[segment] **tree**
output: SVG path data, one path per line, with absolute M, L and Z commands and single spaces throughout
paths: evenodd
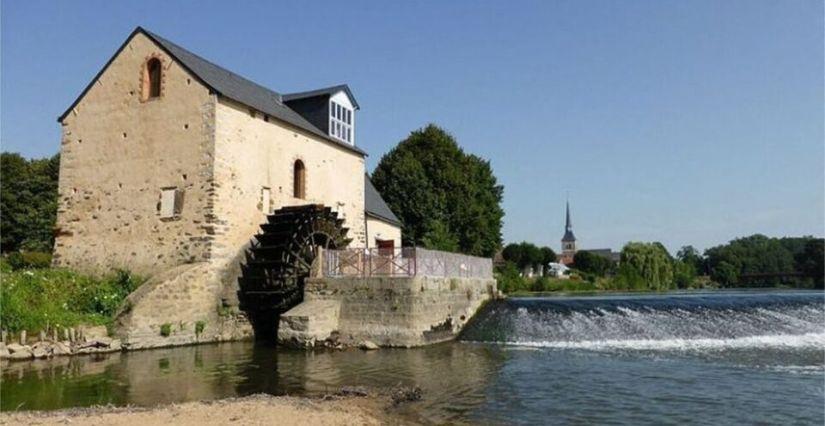
M 631 242 L 624 247 L 621 253 L 621 265 L 634 271 L 641 277 L 650 289 L 659 290 L 666 290 L 673 287 L 673 267 L 671 257 L 660 243 L 655 242 L 651 243 Z
M 448 226 L 441 221 L 435 221 L 431 223 L 432 228 L 423 236 L 422 240 L 425 246 L 432 249 L 450 252 L 454 252 L 459 250 L 458 240 L 454 234 L 450 232 Z
M 504 247 L 502 252 L 502 256 L 506 261 L 511 262 L 515 265 L 519 265 L 521 264 L 524 253 L 522 244 L 518 243 L 510 243 Z
M 676 258 L 683 263 L 691 267 L 692 267 L 694 275 L 702 274 L 704 271 L 704 260 L 701 254 L 692 245 L 682 246 L 677 253 Z
M 599 255 L 586 251 L 578 251 L 574 256 L 573 263 L 574 267 L 580 271 L 593 274 L 599 276 L 605 276 L 613 266 L 613 262 L 611 260 Z
M 556 260 L 556 254 L 548 247 L 538 247 L 534 244 L 526 242 L 508 244 L 503 250 L 502 255 L 505 260 L 512 263 L 522 270 L 528 267 L 536 267 L 540 265 L 545 265 Z
M 550 247 L 544 246 L 540 248 L 542 260 L 541 259 L 541 264 L 546 267 L 550 263 L 557 262 L 557 255 Z
M 523 253 L 522 264 L 518 266 L 523 269 L 529 267 L 534 268 L 542 263 L 543 258 L 543 254 L 541 250 L 534 244 L 526 242 L 522 242 L 522 247 Z
M 794 255 L 805 251 L 805 242 L 812 239 L 812 237 L 777 239 L 758 234 L 746 237 L 735 239 L 724 245 L 713 247 L 705 251 L 706 263 L 711 279 L 725 286 L 730 287 L 741 285 L 756 286 L 770 286 L 782 284 L 800 284 L 800 279 L 790 277 L 793 273 L 798 272 L 798 260 Z M 789 274 L 783 278 L 776 278 L 772 276 L 756 281 L 748 281 L 740 284 L 740 276 L 745 275 L 758 275 L 761 274 Z
M 811 238 L 805 245 L 803 251 L 796 256 L 796 260 L 799 271 L 803 273 L 808 277 L 812 279 L 816 288 L 821 288 L 825 287 L 825 239 L 820 238 L 816 239 Z
M 697 273 L 694 265 L 677 259 L 673 263 L 673 268 L 674 282 L 677 288 L 682 289 L 690 288 L 693 284 L 695 282 Z
M 504 212 L 501 206 L 503 187 L 498 184 L 489 162 L 462 150 L 451 135 L 437 126 L 430 124 L 424 128 L 414 131 L 381 159 L 372 176 L 372 181 L 390 207 L 402 222 L 402 236 L 405 245 L 426 245 L 433 239 L 424 237 L 435 229 L 449 233 L 458 243 L 458 250 L 473 255 L 492 256 L 501 245 L 501 229 Z M 446 228 L 441 228 L 433 222 L 441 222 Z
M 57 207 L 57 191 L 59 168 L 59 154 L 49 158 L 27 160 L 18 154 L 5 152 L 0 155 L 0 226 L 0 249 L 4 252 L 16 251 L 21 249 L 33 251 L 51 251 L 54 242 L 53 229 L 55 224 Z

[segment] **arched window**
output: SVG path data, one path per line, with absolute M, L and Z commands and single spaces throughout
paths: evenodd
M 145 99 L 158 98 L 161 94 L 161 61 L 157 58 L 151 58 L 146 64 L 144 74 L 143 90 Z
M 296 160 L 293 167 L 293 197 L 295 198 L 304 199 L 305 197 L 306 182 L 305 169 L 304 163 L 300 160 Z

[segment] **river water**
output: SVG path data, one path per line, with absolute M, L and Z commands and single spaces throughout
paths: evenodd
M 397 410 L 406 417 L 428 423 L 463 422 L 493 424 L 806 424 L 825 424 L 825 300 L 822 292 L 768 292 L 758 291 L 576 297 L 537 297 L 513 298 L 488 304 L 457 341 L 424 348 L 310 352 L 256 346 L 251 341 L 3 364 L 0 392 L 0 409 L 51 409 L 99 404 L 146 405 L 246 395 L 254 393 L 317 395 L 338 390 L 343 385 L 360 385 L 384 390 L 400 384 L 422 387 L 424 400 L 401 405 Z

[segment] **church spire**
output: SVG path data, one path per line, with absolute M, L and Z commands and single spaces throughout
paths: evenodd
M 573 233 L 571 217 L 570 212 L 569 201 L 567 201 L 566 206 L 566 218 L 565 233 L 562 239 L 563 242 L 572 242 L 576 240 Z

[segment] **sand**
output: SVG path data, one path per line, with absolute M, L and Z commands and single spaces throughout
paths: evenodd
M 82 408 L 54 411 L 37 411 L 0 413 L 0 425 L 104 425 L 108 426 L 143 425 L 170 425 L 195 426 L 235 424 L 240 425 L 362 425 L 405 424 L 409 422 L 387 412 L 389 402 L 377 397 L 344 397 L 340 396 L 320 398 L 278 397 L 263 395 L 253 395 L 248 397 L 201 402 L 193 402 L 148 408 L 136 407 L 102 407 Z

